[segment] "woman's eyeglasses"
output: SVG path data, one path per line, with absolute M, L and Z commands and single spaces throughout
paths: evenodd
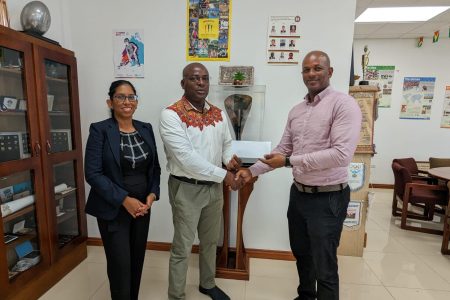
M 136 103 L 138 100 L 138 96 L 136 95 L 128 95 L 118 94 L 113 96 L 113 99 L 118 101 L 119 103 L 123 103 L 127 100 L 131 103 Z

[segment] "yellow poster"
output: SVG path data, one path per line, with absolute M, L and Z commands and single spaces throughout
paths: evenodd
M 230 41 L 231 19 L 231 0 L 187 0 L 187 38 L 186 53 L 188 61 L 230 61 Z

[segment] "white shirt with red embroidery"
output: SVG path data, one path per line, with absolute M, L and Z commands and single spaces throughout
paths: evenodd
M 222 163 L 226 165 L 232 159 L 232 153 L 231 144 L 232 140 L 225 114 L 218 108 L 206 102 L 203 113 L 194 108 L 187 99 L 183 98 L 172 105 L 163 110 L 161 114 L 159 129 L 167 159 L 167 171 L 176 176 L 181 176 L 199 180 L 213 181 L 218 183 L 222 182 L 226 175 L 226 170 L 222 168 Z

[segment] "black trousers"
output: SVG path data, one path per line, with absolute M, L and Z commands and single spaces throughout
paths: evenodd
M 107 272 L 109 280 L 111 295 L 112 300 L 133 300 L 138 299 L 139 290 L 146 247 L 150 217 L 150 213 L 144 216 L 135 219 L 122 207 L 117 217 L 111 221 L 102 220 L 97 218 L 99 229 L 103 243 L 107 261 Z
M 337 251 L 350 197 L 349 187 L 337 192 L 313 193 L 299 192 L 293 183 L 290 192 L 290 199 L 288 211 L 288 219 L 290 243 L 296 262 L 300 283 L 297 290 L 299 296 L 295 299 L 302 300 L 339 300 L 339 283 L 337 257 Z

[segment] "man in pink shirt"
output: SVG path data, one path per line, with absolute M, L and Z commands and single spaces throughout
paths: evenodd
M 359 137 L 362 117 L 359 106 L 351 96 L 334 90 L 329 84 L 333 72 L 328 55 L 321 51 L 312 51 L 305 56 L 302 65 L 302 76 L 308 92 L 303 101 L 295 106 L 289 113 L 287 123 L 281 141 L 273 151 L 248 169 L 241 170 L 236 174 L 247 182 L 253 177 L 281 167 L 292 167 L 294 180 L 290 190 L 290 200 L 287 214 L 291 249 L 296 259 L 300 283 L 297 289 L 298 295 L 294 300 L 332 300 L 339 299 L 339 283 L 337 257 L 337 250 L 350 197 L 350 192 L 347 182 L 347 168 L 353 156 Z

